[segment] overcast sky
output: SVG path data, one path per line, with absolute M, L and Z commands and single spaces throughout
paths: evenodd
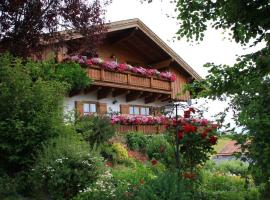
M 178 15 L 174 11 L 175 5 L 169 2 L 171 0 L 154 0 L 152 4 L 145 3 L 141 4 L 139 0 L 115 0 L 107 7 L 106 20 L 109 21 L 116 21 L 134 18 L 138 18 L 142 21 L 177 53 L 199 74 L 204 78 L 208 71 L 202 66 L 208 62 L 213 62 L 217 64 L 227 64 L 231 65 L 235 62 L 237 55 L 241 55 L 245 53 L 249 53 L 255 49 L 246 49 L 240 45 L 228 39 L 226 32 L 220 30 L 210 29 L 206 32 L 204 41 L 199 44 L 187 42 L 183 39 L 179 40 L 174 40 L 173 38 L 178 29 L 177 20 L 170 17 L 168 19 L 167 14 L 174 16 Z M 226 106 L 226 102 L 210 102 L 210 109 L 206 117 L 210 117 L 210 113 L 220 112 Z M 228 120 L 229 122 L 233 113 L 228 113 Z M 256 48 L 261 48 L 261 46 L 257 46 Z
M 175 11 L 174 13 L 175 5 L 170 2 L 170 0 L 154 0 L 152 4 L 145 3 L 141 4 L 139 0 L 113 0 L 112 4 L 107 7 L 106 21 L 116 21 L 134 18 L 138 18 L 141 20 L 164 41 L 177 53 L 194 69 L 203 77 L 208 73 L 203 67 L 204 64 L 208 62 L 213 62 L 217 64 L 228 64 L 232 65 L 235 61 L 236 55 L 240 55 L 245 52 L 250 52 L 250 49 L 247 51 L 241 45 L 224 38 L 227 34 L 222 32 L 221 30 L 210 29 L 206 33 L 204 41 L 199 44 L 187 42 L 183 39 L 179 40 L 172 40 L 179 27 L 176 20 L 172 18 L 167 18 L 167 13 L 173 16 L 177 16 Z

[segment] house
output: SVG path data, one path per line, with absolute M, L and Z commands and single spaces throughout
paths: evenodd
M 146 69 L 155 69 L 162 73 L 169 72 L 176 76 L 174 81 L 159 76 L 151 75 L 146 76 L 142 74 L 127 70 L 119 71 L 110 70 L 98 65 L 92 65 L 86 68 L 87 72 L 94 82 L 90 87 L 80 93 L 70 97 L 65 97 L 65 111 L 71 111 L 75 109 L 83 115 L 87 115 L 91 113 L 105 114 L 108 113 L 120 113 L 124 115 L 140 115 L 145 116 L 157 114 L 157 108 L 166 105 L 170 101 L 186 101 L 190 99 L 190 95 L 188 92 L 181 94 L 184 85 L 195 80 L 200 80 L 201 78 L 189 65 L 139 19 L 131 19 L 108 24 L 108 32 L 104 42 L 98 51 L 98 58 L 115 63 L 126 63 L 132 66 L 142 66 Z M 162 132 L 165 127 L 150 125 L 124 125 L 119 128 L 120 133 L 133 130 L 147 132 L 145 133 Z M 65 47 L 63 47 L 57 56 L 61 60 L 67 56 Z M 46 58 L 46 51 L 44 55 Z
M 227 142 L 226 143 L 222 149 L 215 155 L 213 159 L 217 162 L 232 160 L 236 160 L 235 154 L 241 152 L 241 148 L 239 144 L 237 144 L 237 141 L 233 140 L 231 140 Z

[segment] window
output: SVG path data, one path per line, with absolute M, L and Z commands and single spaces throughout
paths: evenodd
M 130 106 L 129 109 L 129 114 L 134 115 L 141 115 L 148 116 L 150 113 L 150 109 L 149 107 L 135 106 Z
M 97 112 L 96 109 L 96 104 L 94 103 L 84 103 L 83 106 L 83 113 L 84 115 L 88 115 L 92 113 L 96 113 Z
M 139 107 L 137 106 L 130 106 L 129 109 L 129 114 L 134 115 L 139 115 L 140 114 Z
M 141 113 L 140 111 L 141 115 L 143 115 L 148 116 L 149 114 L 149 107 L 141 107 Z

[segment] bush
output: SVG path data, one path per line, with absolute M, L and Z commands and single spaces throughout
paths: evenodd
M 7 175 L 8 174 L 0 173 L 0 199 L 5 200 L 14 200 L 18 199 L 17 188 L 17 182 L 15 178 L 12 178 Z
M 177 174 L 175 173 L 167 172 L 156 178 L 141 186 L 137 192 L 135 193 L 135 197 L 134 199 L 140 200 L 144 199 L 151 200 L 178 200 L 201 199 L 199 196 L 199 193 L 194 192 L 191 188 L 191 184 L 187 181 L 182 179 L 181 180 L 179 179 Z
M 112 137 L 115 135 L 115 130 L 114 126 L 112 126 L 109 118 L 105 116 L 94 116 L 88 117 L 90 116 L 86 116 L 84 117 L 78 118 L 75 125 L 76 127 L 76 131 L 81 134 L 86 141 L 91 145 L 96 144 L 101 144 L 107 141 Z
M 81 190 L 85 189 L 89 185 L 95 182 L 102 171 L 104 165 L 101 158 L 93 153 L 93 152 L 89 154 L 89 146 L 80 138 L 76 134 L 72 129 L 67 128 L 66 133 L 55 139 L 51 141 L 49 145 L 45 146 L 43 150 L 39 155 L 36 162 L 36 165 L 33 170 L 33 183 L 36 187 L 36 191 L 43 191 L 48 194 L 51 198 L 59 200 L 64 199 L 70 199 L 74 197 Z
M 151 159 L 155 159 L 159 160 L 165 164 L 168 165 L 172 164 L 174 161 L 174 154 L 173 147 L 166 139 L 163 135 L 153 135 L 155 136 L 151 136 L 148 140 L 148 143 L 146 147 L 146 152 L 149 158 Z
M 143 150 L 144 152 L 148 143 L 148 137 L 143 134 L 144 133 L 136 132 L 129 132 L 126 136 L 127 142 L 126 140 L 129 149 L 143 152 Z
M 38 62 L 30 61 L 26 64 L 26 68 L 29 72 L 29 73 L 33 80 L 44 79 L 42 80 L 49 81 L 55 81 L 64 83 L 68 86 L 69 90 L 70 91 L 74 91 L 83 89 L 87 87 L 91 84 L 91 80 L 84 69 L 78 64 L 70 62 L 71 63 L 56 63 L 53 61 L 48 61 Z
M 47 142 L 51 138 L 55 137 L 58 133 L 58 127 L 62 122 L 62 103 L 65 89 L 62 83 L 54 81 L 46 81 L 39 79 L 33 82 L 32 77 L 27 73 L 27 69 L 20 59 L 16 59 L 8 55 L 2 55 L 0 58 L 0 127 L 0 167 L 9 173 L 14 173 L 23 170 L 28 169 L 33 162 L 35 154 L 42 144 Z M 39 64 L 32 63 L 33 67 Z
M 120 164 L 129 164 L 132 162 L 128 155 L 128 151 L 127 150 L 123 145 L 124 144 L 118 143 L 114 143 L 112 144 L 106 143 L 102 145 L 101 146 L 101 151 L 100 149 L 101 154 L 107 161 L 112 162 L 115 164 L 119 163 Z

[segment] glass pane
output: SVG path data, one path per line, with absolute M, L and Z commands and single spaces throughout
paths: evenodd
M 88 103 L 84 103 L 83 106 L 83 112 L 85 113 L 89 113 L 90 112 L 90 108 Z
M 134 107 L 134 113 L 135 115 L 139 115 L 140 114 L 139 111 L 139 107 Z
M 146 115 L 146 108 L 145 107 L 141 107 L 141 115 Z
M 96 104 L 90 104 L 90 112 L 92 113 L 96 113 Z
M 133 115 L 134 114 L 133 110 L 133 106 L 130 106 L 129 109 L 129 114 Z
M 145 112 L 146 114 L 144 115 L 149 115 L 150 111 L 150 109 L 149 108 L 145 108 Z

